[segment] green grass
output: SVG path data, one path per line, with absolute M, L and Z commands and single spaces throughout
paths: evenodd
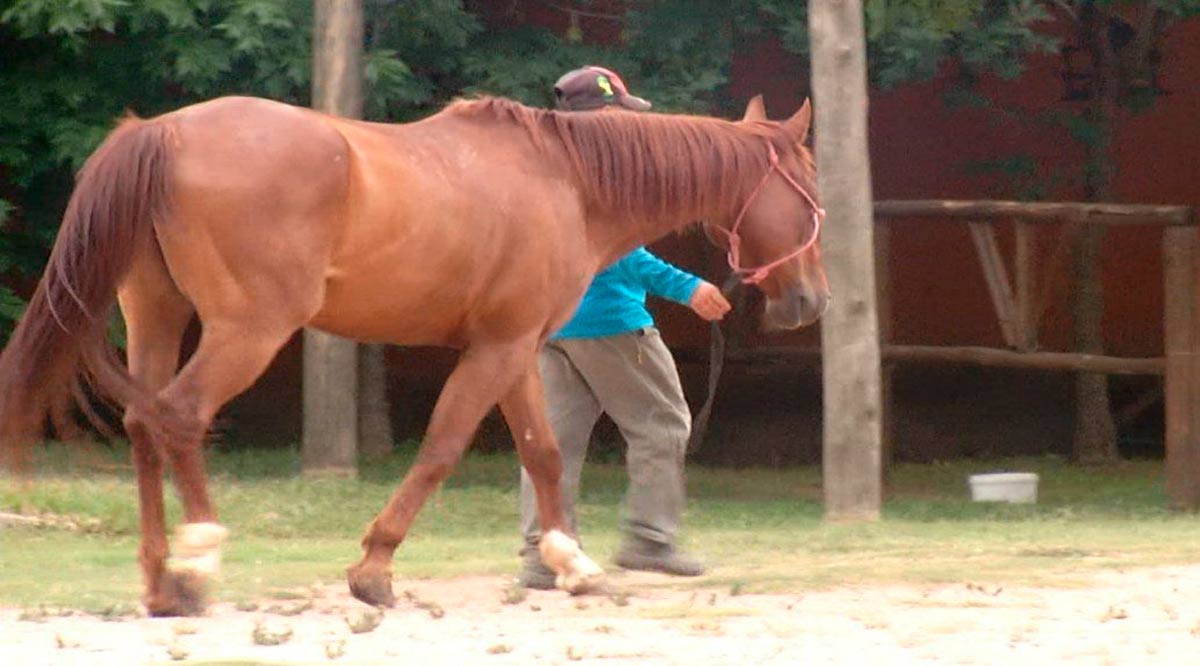
M 1103 568 L 1200 562 L 1200 523 L 1194 515 L 1166 511 L 1161 463 L 1137 462 L 1102 468 L 1076 468 L 1054 457 L 896 467 L 892 473 L 882 522 L 833 524 L 823 521 L 818 467 L 742 470 L 690 468 L 686 543 L 714 566 L 702 582 L 672 581 L 673 585 L 721 585 L 747 592 L 810 589 L 845 583 L 946 582 L 1071 584 L 1074 575 Z M 345 566 L 357 559 L 362 529 L 384 504 L 412 459 L 411 451 L 363 467 L 361 480 L 300 477 L 294 454 L 277 451 L 217 453 L 211 457 L 212 493 L 231 535 L 217 598 L 232 600 L 265 597 L 282 590 L 340 579 Z M 0 509 L 73 517 L 84 530 L 0 528 L 0 605 L 52 604 L 95 609 L 139 598 L 136 496 L 124 452 L 81 453 L 54 449 L 31 485 L 0 476 Z M 510 573 L 517 567 L 516 460 L 511 454 L 470 455 L 421 513 L 408 541 L 396 553 L 398 586 L 407 578 Z M 588 464 L 579 511 L 586 547 L 602 563 L 616 550 L 624 471 L 619 465 Z M 1039 504 L 1018 506 L 968 502 L 966 475 L 1000 468 L 1037 472 L 1041 475 Z M 179 505 L 168 493 L 170 520 L 178 521 Z

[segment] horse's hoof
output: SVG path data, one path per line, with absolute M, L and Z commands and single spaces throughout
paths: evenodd
M 539 544 L 539 549 L 543 562 L 557 573 L 555 586 L 574 595 L 586 594 L 603 590 L 605 586 L 605 576 L 603 570 L 580 549 L 577 541 L 558 530 L 552 530 L 544 534 Z
M 561 575 L 557 577 L 556 586 L 574 596 L 603 592 L 607 589 L 605 573 L 601 573 Z
M 201 574 L 189 571 L 165 571 L 160 578 L 159 593 L 145 601 L 148 614 L 153 617 L 196 617 L 205 615 L 207 607 L 206 580 Z
M 390 571 L 370 571 L 358 564 L 349 568 L 347 572 L 347 579 L 351 594 L 359 600 L 374 607 L 395 607 L 395 596 L 392 589 L 392 576 Z

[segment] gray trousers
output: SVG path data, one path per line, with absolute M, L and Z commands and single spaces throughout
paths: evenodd
M 666 544 L 673 543 L 681 524 L 685 503 L 683 466 L 691 420 L 674 361 L 657 328 L 650 327 L 605 338 L 550 340 L 540 353 L 539 364 L 545 390 L 549 423 L 559 443 L 563 462 L 561 489 L 563 510 L 570 529 L 578 535 L 575 507 L 584 460 L 593 428 L 602 414 L 607 412 L 627 442 L 627 470 L 629 481 L 622 526 L 628 535 Z M 520 498 L 521 528 L 526 544 L 535 544 L 540 536 L 533 486 L 526 471 L 522 468 Z

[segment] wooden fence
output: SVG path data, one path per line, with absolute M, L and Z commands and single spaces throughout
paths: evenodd
M 1176 509 L 1200 510 L 1200 233 L 1191 208 L 1179 206 L 979 201 L 910 200 L 877 202 L 875 206 L 881 352 L 886 367 L 898 362 L 961 363 L 999 367 L 1164 377 L 1166 469 L 1166 487 L 1169 505 Z M 1165 356 L 1156 358 L 1130 358 L 1038 350 L 1038 332 L 1045 296 L 1038 293 L 1035 226 L 1056 223 L 1151 226 L 1162 232 Z M 954 220 L 968 225 L 1006 347 L 897 345 L 890 342 L 889 331 L 892 314 L 887 265 L 888 241 L 892 226 L 924 219 Z M 751 363 L 793 363 L 813 360 L 818 350 L 789 347 L 753 347 L 728 350 L 729 361 Z M 1011 220 L 1015 228 L 1012 280 L 997 241 L 995 224 Z M 885 410 L 891 411 L 890 382 L 885 381 Z

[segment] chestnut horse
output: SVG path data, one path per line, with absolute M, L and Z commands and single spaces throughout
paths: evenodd
M 487 411 L 498 403 L 536 489 L 544 559 L 558 574 L 558 587 L 577 592 L 598 584 L 603 574 L 568 535 L 559 503 L 560 455 L 547 421 L 535 354 L 542 342 L 569 318 L 596 272 L 634 248 L 704 219 L 732 260 L 766 294 L 766 325 L 791 329 L 817 320 L 829 298 L 816 238 L 820 223 L 811 154 L 803 144 L 811 121 L 808 104 L 785 122 L 768 122 L 757 99 L 740 122 L 701 117 L 623 112 L 558 113 L 495 98 L 459 101 L 423 121 L 399 125 L 351 121 L 259 98 L 220 98 L 150 119 L 126 118 L 91 156 L 81 171 L 42 280 L 0 360 L 0 441 L 9 460 L 24 461 L 50 414 L 61 413 L 83 384 L 122 407 L 138 484 L 144 602 L 152 615 L 203 613 L 206 578 L 217 569 L 223 532 L 208 493 L 202 441 L 217 410 L 255 381 L 290 337 L 305 325 L 361 341 L 454 347 L 462 352 L 438 399 L 415 463 L 365 533 L 362 559 L 347 570 L 351 592 L 367 604 L 392 604 L 392 556 L 427 497 L 453 470 Z M 164 465 L 170 465 L 185 513 L 169 560 L 163 503 Z M 127 326 L 127 369 L 106 339 L 105 324 L 115 298 Z M 194 315 L 203 327 L 198 347 L 180 368 L 181 337 Z

